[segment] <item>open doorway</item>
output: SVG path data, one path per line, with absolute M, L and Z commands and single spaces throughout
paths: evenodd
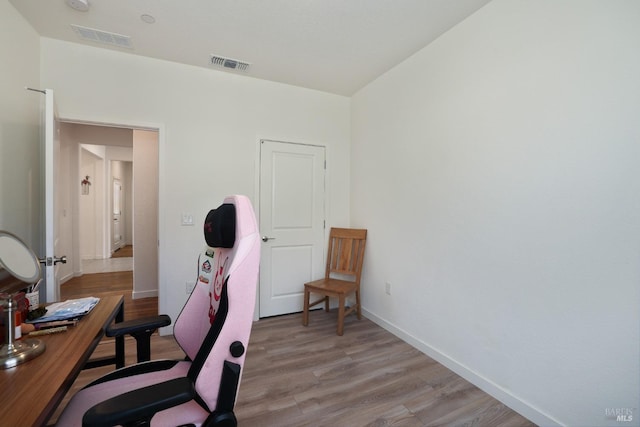
M 61 185 L 59 191 L 66 194 L 56 196 L 61 202 L 62 222 L 69 222 L 65 239 L 71 239 L 72 255 L 66 274 L 61 275 L 61 282 L 86 274 L 126 271 L 133 271 L 132 298 L 158 297 L 158 252 L 157 248 L 158 234 L 158 169 L 159 135 L 157 130 L 142 130 L 129 127 L 106 126 L 93 124 L 62 122 L 61 127 L 61 143 L 66 149 L 66 172 L 68 185 Z
M 118 147 L 90 144 L 80 144 L 80 174 L 82 186 L 80 198 L 78 220 L 80 225 L 79 240 L 81 265 L 80 274 L 89 274 L 122 271 L 133 271 L 133 149 L 132 145 Z M 131 142 L 131 132 L 128 133 L 128 141 Z

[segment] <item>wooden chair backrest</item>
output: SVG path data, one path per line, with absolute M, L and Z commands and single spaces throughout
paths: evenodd
M 349 275 L 354 276 L 354 281 L 359 284 L 362 268 L 367 231 L 366 229 L 331 228 L 330 232 L 325 277 L 329 278 L 332 273 Z

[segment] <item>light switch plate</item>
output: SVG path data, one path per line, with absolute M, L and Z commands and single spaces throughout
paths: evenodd
M 194 219 L 192 214 L 190 213 L 182 213 L 181 220 L 181 225 L 186 226 L 193 226 L 194 224 Z

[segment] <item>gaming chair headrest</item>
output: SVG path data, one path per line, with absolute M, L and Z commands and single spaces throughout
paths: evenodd
M 236 210 L 234 204 L 226 203 L 220 206 L 216 209 L 212 209 L 208 214 L 205 220 L 204 227 L 204 234 L 207 245 L 211 247 L 228 248 L 232 248 L 235 242 L 236 226 Z

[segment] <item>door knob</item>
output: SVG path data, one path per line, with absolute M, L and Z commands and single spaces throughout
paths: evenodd
M 275 238 L 273 237 L 263 236 L 262 239 L 263 242 L 266 242 L 270 240 L 274 240 Z
M 47 266 L 51 266 L 60 263 L 66 264 L 67 263 L 67 259 L 66 254 L 65 256 L 59 257 L 47 257 L 39 259 L 39 262 Z

